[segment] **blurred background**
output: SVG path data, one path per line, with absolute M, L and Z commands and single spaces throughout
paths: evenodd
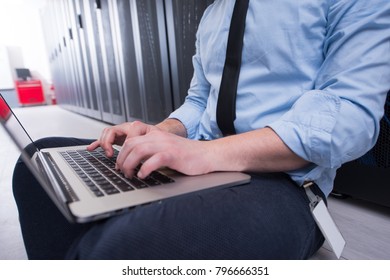
M 52 81 L 49 66 L 48 57 L 46 53 L 45 43 L 40 14 L 42 10 L 46 7 L 47 0 L 0 0 L 0 89 L 2 93 L 13 107 L 19 106 L 15 90 L 15 82 L 17 79 L 15 69 L 29 69 L 32 76 L 42 81 L 44 87 L 50 87 Z

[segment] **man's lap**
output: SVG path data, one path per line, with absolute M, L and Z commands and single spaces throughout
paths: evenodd
M 316 251 L 320 243 L 313 242 L 316 238 L 311 241 L 310 234 L 319 234 L 309 211 L 307 211 L 308 203 L 303 195 L 292 190 L 285 191 L 289 186 L 281 186 L 278 191 L 273 181 L 268 186 L 263 179 L 255 178 L 251 184 L 223 189 L 208 191 L 170 199 L 139 208 L 127 214 L 113 218 L 92 227 L 74 247 L 69 257 L 73 258 L 100 259 L 259 259 L 282 259 L 291 258 L 295 259 L 306 258 Z M 288 195 L 295 195 L 295 198 L 288 199 Z M 260 180 L 262 185 L 256 185 Z M 298 203 L 291 202 L 299 199 Z M 280 177 L 274 180 L 280 181 Z

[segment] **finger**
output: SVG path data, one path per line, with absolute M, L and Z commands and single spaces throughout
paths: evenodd
M 87 150 L 89 151 L 93 151 L 94 150 L 100 146 L 100 142 L 101 141 L 97 140 L 91 143 L 91 144 L 87 146 Z
M 102 142 L 99 140 L 97 140 L 95 141 L 89 145 L 88 145 L 86 149 L 89 151 L 92 151 L 99 147 L 102 147 L 108 157 L 111 157 L 113 154 L 113 150 L 111 146 L 109 146 L 105 148 L 103 148 L 101 144 Z M 111 147 L 111 152 L 110 150 Z
M 112 157 L 114 153 L 112 145 L 116 143 L 116 137 L 122 135 L 122 133 L 117 131 L 116 127 L 110 127 L 112 128 L 108 128 L 104 129 L 102 134 L 99 140 L 100 147 L 105 151 L 106 156 L 111 157 Z
M 117 158 L 117 162 L 116 167 L 120 170 L 128 177 L 132 177 L 134 175 L 134 171 L 140 164 L 142 162 L 148 158 L 155 153 L 154 145 L 148 142 L 142 142 L 142 137 L 137 137 L 126 141 L 126 143 L 120 152 Z
M 142 161 L 142 158 L 138 157 L 137 155 L 133 153 L 129 153 L 121 164 L 117 164 L 117 168 L 123 173 L 126 178 L 131 178 L 135 175 L 135 171 Z
M 170 167 L 171 163 L 173 159 L 173 156 L 167 153 L 161 152 L 162 153 L 157 153 L 152 156 L 146 160 L 145 160 L 137 174 L 137 177 L 143 179 L 150 175 L 152 172 L 157 170 L 163 167 Z
M 126 138 L 131 138 L 139 136 L 144 135 L 150 130 L 150 125 L 148 125 L 142 122 L 138 121 L 135 121 L 131 123 L 127 129 L 126 134 L 127 135 Z
M 134 139 L 129 139 L 124 142 L 124 144 L 119 152 L 118 156 L 117 156 L 115 168 L 120 171 L 126 176 L 124 177 L 131 178 L 134 174 L 134 170 L 138 165 L 138 163 L 136 159 L 134 159 L 134 154 L 132 154 L 133 149 L 135 145 L 131 142 L 134 142 Z

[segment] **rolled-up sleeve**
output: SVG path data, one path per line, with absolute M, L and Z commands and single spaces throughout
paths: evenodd
M 379 132 L 379 122 L 384 112 L 384 106 L 386 95 L 390 88 L 390 1 L 376 0 L 374 1 L 335 1 L 328 12 L 328 22 L 326 39 L 323 46 L 324 62 L 318 73 L 315 84 L 315 89 L 304 93 L 295 103 L 293 107 L 280 118 L 269 125 L 290 148 L 299 156 L 319 166 L 326 168 L 336 168 L 345 162 L 355 159 L 367 152 L 376 142 Z

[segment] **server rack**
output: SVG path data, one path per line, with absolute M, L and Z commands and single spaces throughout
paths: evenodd
M 131 0 L 132 10 L 133 26 L 138 25 L 138 29 L 135 29 L 135 35 L 137 39 L 136 49 L 138 59 L 139 77 L 142 87 L 143 104 L 146 116 L 145 120 L 150 123 L 155 123 L 160 121 L 166 117 L 172 111 L 173 107 L 170 75 L 165 22 L 165 15 L 164 11 L 163 0 L 157 0 L 153 1 L 145 0 Z
M 80 68 L 81 80 L 84 85 L 84 90 L 83 95 L 87 102 L 84 108 L 86 114 L 97 119 L 102 119 L 102 115 L 98 101 L 99 92 L 96 89 L 95 77 L 94 79 L 92 64 L 92 58 L 88 38 L 88 32 L 86 28 L 86 18 L 83 3 L 78 0 L 70 0 L 69 3 L 71 7 L 71 13 L 76 22 L 76 26 L 73 27 L 74 29 L 78 44 L 78 47 L 80 55 L 80 59 L 78 63 Z
M 195 52 L 195 45 L 196 33 L 202 16 L 205 10 L 214 0 L 166 0 L 165 3 L 167 30 L 167 34 L 169 45 L 170 65 L 171 69 L 173 97 L 174 101 L 174 108 L 178 108 L 183 102 L 186 96 L 193 75 L 192 58 Z
M 125 121 L 140 120 L 150 123 L 156 123 L 164 119 L 173 109 L 178 107 L 184 99 L 192 76 L 192 65 L 191 58 L 195 50 L 195 34 L 201 15 L 211 0 L 62 0 L 49 2 L 46 10 L 42 15 L 50 58 L 50 62 L 58 103 L 67 109 L 113 124 Z
M 66 102 L 70 109 L 79 112 L 84 108 L 84 102 L 80 85 L 78 69 L 76 66 L 75 43 L 74 45 L 73 35 L 70 28 L 71 24 L 69 14 L 68 7 L 64 1 L 60 0 L 58 3 L 58 11 L 61 17 L 61 22 L 59 31 L 59 35 L 62 36 L 63 48 L 62 46 L 63 51 L 65 67 L 67 74 L 68 80 L 67 91 L 68 91 L 67 95 L 68 97 Z
M 100 113 L 96 110 L 92 110 L 91 99 L 90 80 L 86 72 L 84 61 L 84 54 L 82 48 L 80 37 L 81 37 L 79 29 L 81 24 L 79 24 L 76 10 L 75 1 L 70 1 L 62 0 L 63 2 L 64 11 L 67 17 L 67 26 L 69 34 L 69 44 L 72 49 L 73 65 L 73 70 L 75 74 L 75 87 L 76 87 L 79 100 L 79 108 L 73 109 L 77 112 L 82 113 L 88 116 L 93 117 L 97 117 Z
M 113 21 L 117 36 L 117 54 L 119 61 L 119 73 L 121 77 L 124 97 L 126 117 L 128 121 L 139 120 L 145 120 L 145 117 L 142 103 L 141 82 L 138 78 L 137 55 L 135 49 L 136 43 L 134 37 L 134 31 L 130 9 L 130 1 L 126 0 L 108 0 L 109 4 L 113 11 Z
M 120 59 L 122 80 L 124 81 L 124 90 L 126 109 L 128 120 L 140 119 L 149 123 L 155 123 L 165 118 L 172 110 L 172 102 L 167 44 L 164 9 L 162 0 L 151 1 L 143 0 L 113 0 L 108 2 L 112 5 L 114 12 L 114 19 L 118 37 L 118 50 Z

